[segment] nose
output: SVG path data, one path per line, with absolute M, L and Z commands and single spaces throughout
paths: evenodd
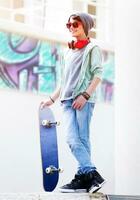
M 70 30 L 70 32 L 75 30 L 75 29 L 72 25 L 69 30 Z

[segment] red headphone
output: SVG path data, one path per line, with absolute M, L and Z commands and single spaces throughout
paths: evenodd
M 90 42 L 89 38 L 87 38 L 87 39 L 75 41 L 73 39 L 72 41 L 68 43 L 69 48 L 73 49 L 77 48 L 80 49 L 84 47 Z

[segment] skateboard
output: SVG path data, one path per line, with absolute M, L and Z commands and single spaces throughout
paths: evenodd
M 58 154 L 57 135 L 56 129 L 56 125 L 59 125 L 59 122 L 56 122 L 52 111 L 49 107 L 41 108 L 40 106 L 39 111 L 39 118 L 40 134 L 40 138 L 41 156 L 42 162 L 43 182 L 43 186 L 45 191 L 50 192 L 54 190 L 58 182 L 59 176 L 59 172 L 63 172 L 62 171 L 59 167 Z

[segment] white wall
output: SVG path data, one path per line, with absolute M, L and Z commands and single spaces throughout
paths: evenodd
M 14 91 L 8 91 L 0 90 L 0 192 L 43 192 L 42 183 L 41 165 L 40 148 L 39 138 L 38 115 L 38 108 L 39 104 L 44 98 L 43 96 L 39 96 L 27 93 L 21 93 Z M 102 190 L 103 192 L 108 193 L 114 193 L 114 146 L 114 109 L 112 105 L 104 104 L 97 104 L 95 109 L 95 113 L 91 127 L 92 135 L 91 139 L 93 145 L 92 147 L 94 151 L 94 160 L 99 170 L 102 174 L 108 181 Z M 63 131 L 63 122 L 58 129 L 58 141 L 59 149 L 60 167 L 64 168 L 64 173 L 60 175 L 60 179 L 58 185 L 59 186 L 70 181 L 74 174 L 76 169 L 76 163 L 69 150 L 65 142 L 65 134 Z M 62 116 L 61 110 L 58 102 L 56 105 L 51 108 L 55 111 L 56 117 L 57 120 L 61 120 Z
M 121 194 L 140 195 L 140 136 L 140 72 L 140 25 L 139 21 L 140 17 L 140 1 L 135 0 L 131 1 L 125 0 L 117 0 L 115 8 L 116 10 L 116 31 L 115 29 L 116 35 L 116 86 L 115 90 L 116 94 L 115 107 L 115 144 L 116 148 L 115 152 L 115 162 L 116 174 L 115 172 L 116 181 L 115 186 L 116 190 L 116 194 Z

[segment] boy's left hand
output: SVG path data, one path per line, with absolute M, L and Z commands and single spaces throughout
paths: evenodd
M 87 101 L 82 95 L 79 95 L 73 102 L 72 107 L 75 109 L 81 110 Z

